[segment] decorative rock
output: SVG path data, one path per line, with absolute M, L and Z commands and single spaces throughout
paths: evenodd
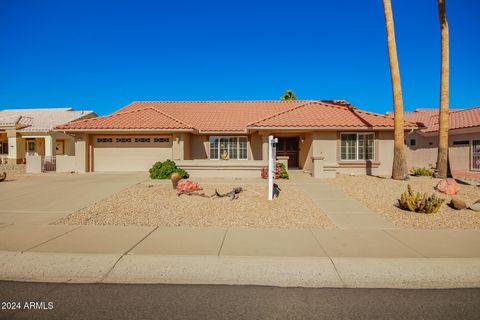
M 172 173 L 170 178 L 172 182 L 173 189 L 176 189 L 179 181 L 182 179 L 180 175 L 176 172 Z
M 457 183 L 454 179 L 450 178 L 446 178 L 448 179 L 443 179 L 439 181 L 439 182 L 435 188 L 440 192 L 444 193 L 448 195 L 455 195 L 460 189 Z
M 453 208 L 457 210 L 461 210 L 467 208 L 466 202 L 462 200 L 457 198 L 452 198 L 450 204 Z
M 476 202 L 472 204 L 469 208 L 470 209 L 477 212 L 480 212 L 480 200 L 477 200 Z

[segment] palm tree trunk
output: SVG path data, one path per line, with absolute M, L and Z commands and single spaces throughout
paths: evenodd
M 398 60 L 396 46 L 394 26 L 393 16 L 391 2 L 390 0 L 383 0 L 386 26 L 388 51 L 393 94 L 394 114 L 394 155 L 392 173 L 392 178 L 396 180 L 405 180 L 407 177 L 407 169 L 405 152 L 404 131 L 404 118 L 402 92 L 401 86 L 400 75 Z
M 449 33 L 448 24 L 446 16 L 446 11 L 445 0 L 438 0 L 439 17 L 441 32 L 441 74 L 440 97 L 439 124 L 438 157 L 437 155 L 437 177 L 442 178 L 446 178 L 448 174 L 448 138 L 449 116 Z

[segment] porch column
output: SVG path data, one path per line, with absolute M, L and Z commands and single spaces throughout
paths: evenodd
M 173 137 L 172 152 L 172 160 L 184 160 L 184 136 L 181 134 L 175 134 L 171 137 Z
M 88 141 L 89 136 L 84 134 L 80 134 L 75 136 L 75 171 L 78 172 L 83 173 L 87 172 L 87 157 L 88 151 L 87 153 Z
M 21 162 L 21 161 L 25 156 L 25 142 L 21 137 L 17 135 L 16 130 L 12 129 L 14 130 L 7 130 L 8 146 L 8 162 L 12 164 L 17 164 Z
M 260 134 L 262 138 L 262 159 L 263 161 L 267 161 L 268 159 L 268 137 L 270 133 L 260 133 Z
M 48 135 L 44 137 L 45 141 L 45 156 L 53 156 L 56 154 L 55 149 L 55 140 L 52 136 Z

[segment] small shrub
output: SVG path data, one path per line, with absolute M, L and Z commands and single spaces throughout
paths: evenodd
M 149 171 L 150 177 L 152 179 L 169 179 L 172 173 L 176 172 L 184 179 L 189 177 L 189 175 L 186 171 L 182 169 L 177 167 L 174 161 L 170 160 L 167 160 L 163 162 L 156 162 Z
M 289 179 L 289 176 L 286 167 L 284 163 L 277 163 L 277 169 L 280 165 L 280 171 L 279 178 L 282 179 Z
M 275 172 L 275 179 L 289 179 L 289 177 L 286 167 L 283 163 L 278 162 L 276 163 Z M 264 167 L 261 171 L 261 176 L 263 179 L 267 179 L 268 177 L 268 167 Z
M 430 170 L 426 168 L 414 168 L 410 170 L 411 174 L 411 175 L 416 176 L 433 176 L 433 171 Z
M 402 194 L 399 200 L 399 206 L 403 209 L 408 210 L 414 212 L 430 214 L 437 213 L 444 201 L 444 199 L 438 197 L 434 194 L 428 197 L 426 192 L 422 197 L 417 191 L 416 196 L 410 185 L 408 185 L 408 190 Z

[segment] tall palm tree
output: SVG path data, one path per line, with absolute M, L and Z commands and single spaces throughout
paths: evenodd
M 393 95 L 394 115 L 394 154 L 392 172 L 392 178 L 396 180 L 403 180 L 407 179 L 407 168 L 405 151 L 404 132 L 404 117 L 402 93 L 398 60 L 395 37 L 394 25 L 391 0 L 383 0 L 387 37 L 387 42 Z
M 438 0 L 438 5 L 441 35 L 441 73 L 440 96 L 439 125 L 438 155 L 437 158 L 437 177 L 442 178 L 446 178 L 448 174 L 448 138 L 449 116 L 449 30 L 446 15 L 446 7 L 445 0 Z
M 283 100 L 297 100 L 297 98 L 293 91 L 291 90 L 286 90 L 284 94 L 282 95 L 280 99 Z

